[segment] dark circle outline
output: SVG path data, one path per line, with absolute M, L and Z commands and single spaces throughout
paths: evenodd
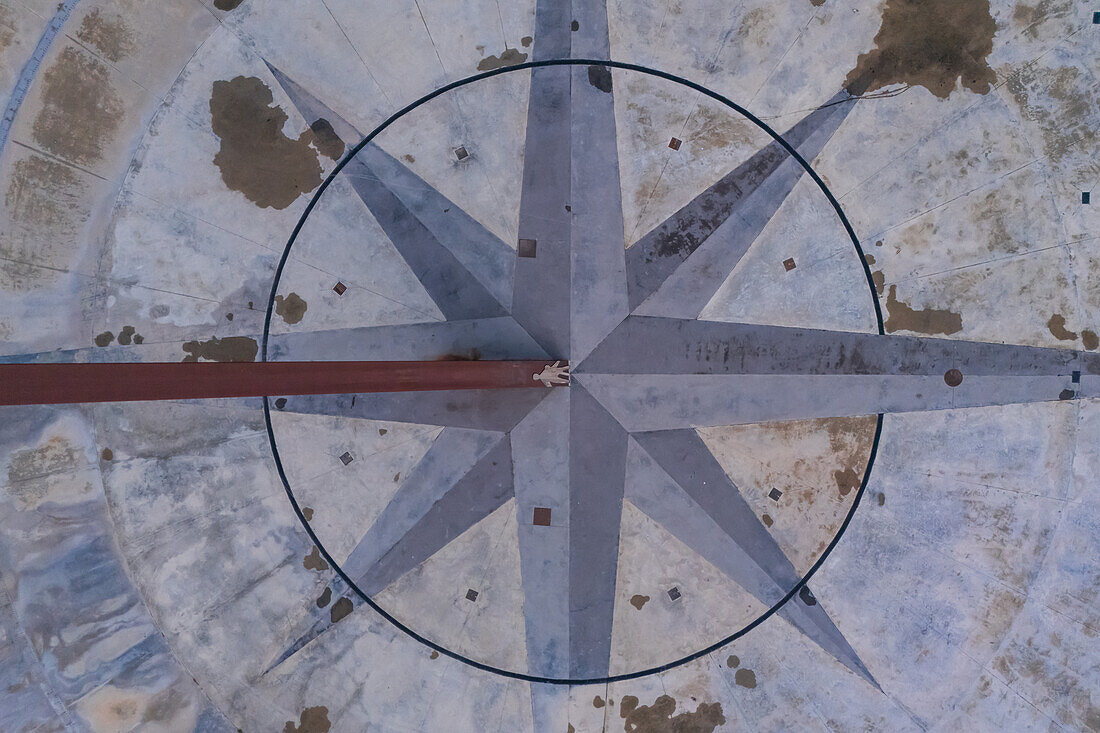
M 289 237 L 275 272 L 264 322 L 261 359 L 267 362 L 270 328 L 278 286 L 291 249 L 312 210 L 337 175 L 367 144 L 399 118 L 437 97 L 457 88 L 502 74 L 528 69 L 558 66 L 601 66 L 642 73 L 686 86 L 731 108 L 763 130 L 786 150 L 804 169 L 826 196 L 855 246 L 871 292 L 879 335 L 885 335 L 881 306 L 870 268 L 856 234 L 834 195 L 809 163 L 773 129 L 746 109 L 718 93 L 682 77 L 640 65 L 609 60 L 579 58 L 532 61 L 491 70 L 451 82 L 410 103 L 387 118 L 344 156 L 325 179 L 310 200 Z M 268 396 L 263 396 L 263 409 L 267 432 L 277 470 L 293 509 L 309 537 L 332 568 L 357 595 L 385 620 L 415 640 L 444 655 L 480 670 L 527 682 L 566 685 L 603 684 L 641 678 L 673 669 L 712 653 L 745 635 L 772 616 L 807 584 L 831 553 L 847 529 L 865 492 L 878 449 L 883 423 L 883 413 L 877 415 L 875 434 L 862 481 L 850 509 L 832 540 L 808 571 L 790 591 L 766 611 L 736 632 L 702 649 L 674 661 L 639 671 L 594 678 L 555 678 L 510 671 L 479 662 L 444 647 L 419 634 L 391 615 L 358 588 L 329 554 L 305 518 L 286 477 L 274 436 Z

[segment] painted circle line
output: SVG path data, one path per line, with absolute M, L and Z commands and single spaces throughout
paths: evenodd
M 292 247 L 320 198 L 343 169 L 367 144 L 404 115 L 449 91 L 498 75 L 542 67 L 561 66 L 600 66 L 645 74 L 685 86 L 717 101 L 746 118 L 780 144 L 800 165 L 824 194 L 837 215 L 854 246 L 865 274 L 876 316 L 878 334 L 885 334 L 881 306 L 870 268 L 854 230 L 834 195 L 809 163 L 771 127 L 743 107 L 720 94 L 682 77 L 641 65 L 609 60 L 579 58 L 575 59 L 552 59 L 522 63 L 476 74 L 447 84 L 412 102 L 386 119 L 346 153 L 315 192 L 295 226 L 283 251 L 273 279 L 265 317 L 260 359 L 267 362 L 270 328 L 279 284 Z M 392 625 L 415 640 L 444 655 L 480 670 L 523 681 L 560 685 L 606 684 L 649 676 L 681 666 L 720 649 L 745 635 L 771 617 L 785 604 L 800 593 L 831 553 L 847 529 L 865 492 L 878 449 L 884 416 L 878 413 L 873 441 L 862 480 L 851 507 L 832 540 L 798 583 L 765 612 L 736 632 L 702 649 L 665 664 L 633 672 L 594 678 L 560 678 L 539 676 L 504 669 L 480 662 L 453 651 L 421 635 L 393 616 L 360 590 L 329 553 L 306 519 L 287 478 L 277 446 L 272 425 L 269 397 L 263 398 L 265 424 L 276 468 L 293 509 L 310 539 L 337 574 L 372 609 Z

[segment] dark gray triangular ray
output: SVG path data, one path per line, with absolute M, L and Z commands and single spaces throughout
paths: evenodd
M 513 496 L 513 484 L 510 443 L 504 437 L 451 487 L 383 554 L 366 566 L 361 562 L 354 563 L 353 570 L 346 570 L 363 592 L 369 596 L 374 596 L 402 576 L 428 559 L 467 530 L 499 508 Z
M 505 314 L 510 304 L 514 262 L 514 251 L 445 196 L 372 142 L 357 154 L 342 172 L 447 319 L 476 318 Z M 269 69 L 316 134 L 334 136 L 346 147 L 359 142 L 363 137 L 354 126 L 269 63 Z
M 1061 349 L 899 335 L 884 335 L 763 325 L 638 316 L 630 316 L 582 364 L 573 367 L 573 373 L 658 374 L 698 374 L 917 375 L 942 376 L 950 369 L 959 369 L 964 376 L 1045 376 L 1070 375 L 1074 370 L 1087 374 L 1100 374 L 1100 354 Z
M 773 606 L 801 580 L 797 571 L 693 429 L 633 435 L 628 470 L 629 499 L 642 511 L 767 606 Z M 811 640 L 847 667 L 877 687 L 875 680 L 821 605 L 816 601 L 811 605 L 796 596 L 786 603 L 778 612 Z
M 269 339 L 269 360 L 311 360 L 315 359 L 361 361 L 384 360 L 433 360 L 466 359 L 507 360 L 546 359 L 549 355 L 509 316 L 444 322 L 440 321 L 389 326 L 371 326 L 296 333 L 272 334 Z
M 501 432 L 509 431 L 518 423 L 550 393 L 561 390 L 519 389 L 501 389 L 497 390 L 449 390 L 401 393 L 378 393 L 338 395 L 309 395 L 288 397 L 278 411 L 286 413 L 336 416 L 346 418 L 452 427 Z
M 511 438 L 526 635 L 528 674 L 549 677 L 564 678 L 569 676 L 569 571 L 570 566 L 569 523 L 569 450 L 570 390 L 554 389 L 511 433 Z M 536 510 L 549 510 L 549 525 L 533 523 Z
M 449 542 L 463 522 L 470 522 L 466 529 L 503 504 L 498 500 L 504 481 L 507 485 L 507 495 L 511 496 L 511 465 L 508 459 L 508 441 L 503 434 L 455 428 L 444 428 L 412 471 L 407 473 L 397 492 L 340 567 L 366 595 L 371 596 Z M 327 588 L 330 603 L 312 608 L 292 629 L 291 642 L 268 667 L 264 674 L 288 659 L 315 639 L 328 631 L 361 603 L 338 575 Z M 504 451 L 504 477 L 500 475 L 501 445 Z M 340 610 L 335 605 L 339 598 L 344 598 Z
M 607 676 L 609 670 L 626 460 L 627 434 L 611 415 L 607 413 L 583 387 L 573 385 L 570 389 L 569 475 L 569 638 L 570 676 L 574 678 L 597 678 Z
M 630 311 L 695 318 L 714 295 L 802 177 L 804 170 L 779 142 L 773 141 L 690 202 L 635 243 L 626 254 L 627 277 Z M 784 135 L 784 139 L 808 161 L 813 160 L 853 107 L 854 99 L 843 90 L 825 105 L 810 113 Z

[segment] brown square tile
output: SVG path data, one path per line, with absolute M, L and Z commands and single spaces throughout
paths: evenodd
M 340 460 L 345 466 L 351 463 L 354 459 L 350 452 L 346 452 L 340 456 Z
M 672 137 L 669 143 L 668 142 L 668 147 L 674 150 L 679 150 L 681 146 L 682 142 L 679 138 Z
M 337 282 L 333 289 L 338 295 L 342 295 L 347 291 L 347 286 L 341 282 Z
M 790 271 L 796 268 L 796 263 L 793 258 L 789 258 L 783 261 L 783 263 L 786 271 Z
M 464 146 L 460 146 L 453 151 L 457 159 L 460 161 L 464 160 L 469 157 L 469 153 Z
M 479 595 L 478 591 L 469 588 L 465 595 L 466 599 L 472 602 L 476 602 Z
M 533 239 L 519 239 L 518 246 L 518 256 L 524 258 L 535 258 L 536 256 L 537 241 Z
M 533 524 L 537 526 L 551 526 L 551 509 L 543 507 L 535 507 L 533 511 Z

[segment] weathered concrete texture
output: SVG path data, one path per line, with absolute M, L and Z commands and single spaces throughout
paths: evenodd
M 537 675 L 632 671 L 671 660 L 731 633 L 764 609 L 734 557 L 746 540 L 682 526 L 709 516 L 683 511 L 654 522 L 663 504 L 638 496 L 657 478 L 671 495 L 731 506 L 717 487 L 737 487 L 754 536 L 784 557 L 788 582 L 813 565 L 854 502 L 880 410 L 886 413 L 874 470 L 847 532 L 790 610 L 828 616 L 832 645 L 779 617 L 694 662 L 641 679 L 568 687 L 518 681 L 473 668 L 408 638 L 347 592 L 293 514 L 271 457 L 259 400 L 99 406 L 91 410 L 5 410 L 0 427 L 0 730 L 395 730 L 399 731 L 1098 730 L 1098 438 L 1096 351 L 1100 346 L 1097 53 L 1090 6 L 1065 0 L 641 2 L 290 2 L 255 0 L 74 0 L 49 41 L 56 0 L 0 4 L 0 108 L 20 98 L 0 162 L 0 356 L 19 361 L 112 361 L 257 358 L 275 265 L 292 228 L 346 144 L 425 92 L 486 68 L 573 54 L 643 63 L 709 86 L 783 132 L 808 117 L 837 124 L 805 151 L 853 224 L 863 261 L 818 186 L 783 160 L 788 180 L 735 222 L 744 241 L 700 257 L 653 315 L 688 315 L 679 335 L 627 328 L 599 347 L 622 318 L 627 265 L 653 230 L 771 143 L 765 134 L 715 101 L 670 82 L 598 67 L 508 73 L 436 98 L 384 132 L 363 159 L 372 179 L 337 178 L 303 227 L 278 287 L 269 356 L 280 359 L 574 358 L 574 387 L 500 401 L 487 396 L 273 398 L 270 418 L 300 510 L 339 563 L 369 535 L 399 549 L 380 565 L 378 603 L 419 632 L 476 661 Z M 619 488 L 630 430 L 660 428 L 706 446 L 710 475 L 678 450 Z M 479 428 L 491 431 L 484 477 L 434 445 Z M 385 182 L 391 217 L 359 193 Z M 485 292 L 477 303 L 455 290 L 464 272 Z M 435 464 L 469 495 L 425 479 Z M 821 107 L 845 87 L 863 97 L 854 104 Z M 534 259 L 513 254 L 520 238 L 538 240 Z M 871 288 L 880 296 L 886 338 L 879 338 Z M 587 404 L 589 417 L 569 425 L 572 400 Z M 882 688 L 867 683 L 838 637 Z M 948 368 L 964 372 L 958 388 L 943 382 Z M 38 71 L 24 65 L 42 47 Z

